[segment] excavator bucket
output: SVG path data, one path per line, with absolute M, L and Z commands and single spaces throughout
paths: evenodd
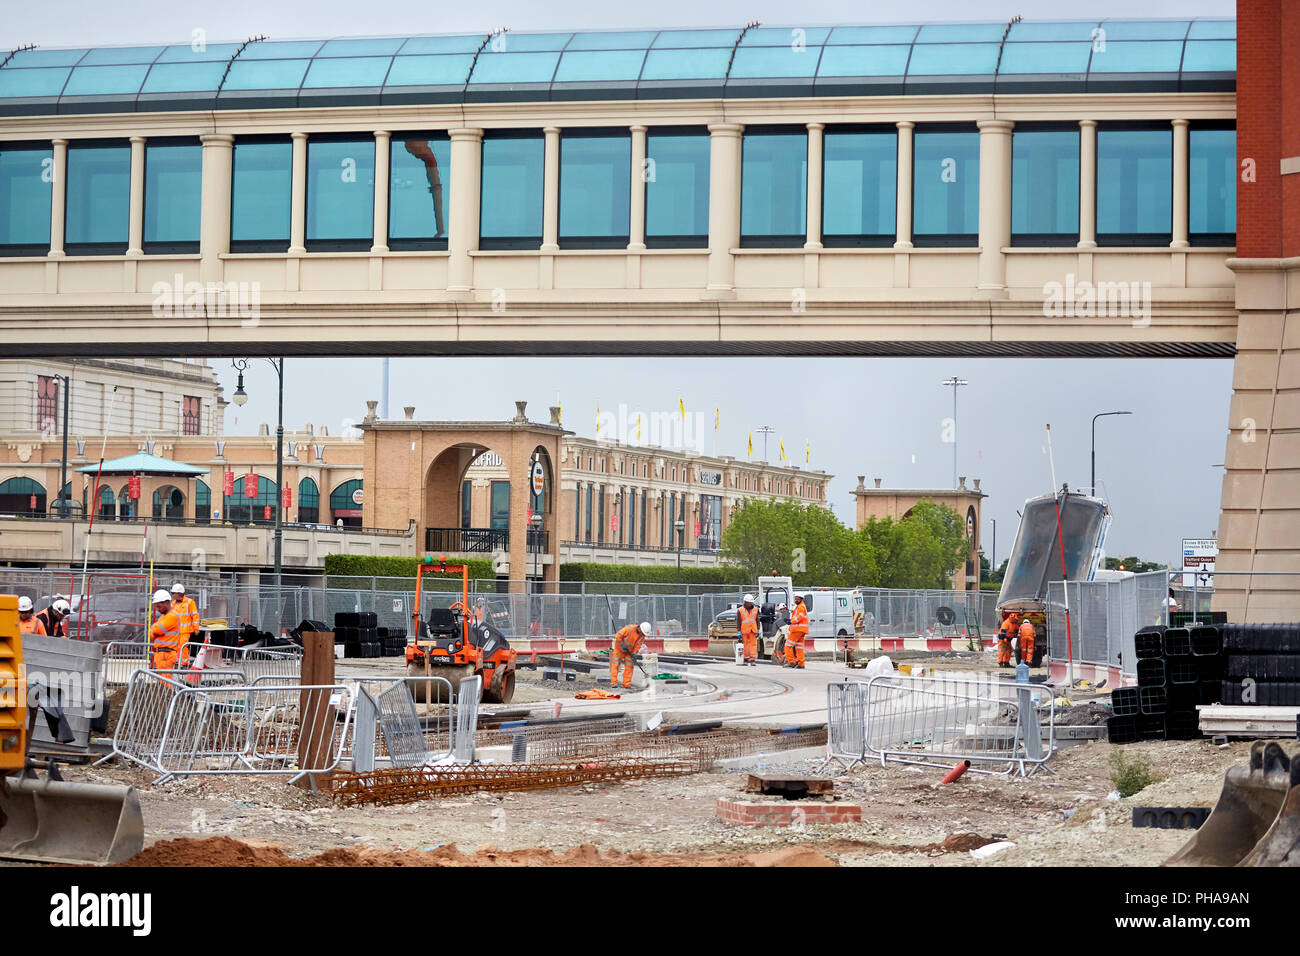
M 28 777 L 0 777 L 0 858 L 50 863 L 91 864 L 103 865 L 123 862 L 142 851 L 144 834 L 143 819 L 138 797 L 133 787 L 69 782 Z
M 1293 761 L 1277 742 L 1256 741 L 1252 746 L 1249 767 L 1233 767 L 1228 770 L 1219 800 L 1209 817 L 1188 843 L 1165 862 L 1169 866 L 1300 866 L 1300 758 Z

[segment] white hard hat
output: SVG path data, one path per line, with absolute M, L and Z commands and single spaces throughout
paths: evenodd
M 648 622 L 643 622 L 639 625 L 639 629 L 643 635 L 648 635 L 651 631 L 651 624 Z
M 172 585 L 171 590 L 172 593 L 185 593 L 185 588 L 182 582 L 177 582 Z
M 53 602 L 53 607 L 58 613 L 66 615 L 66 614 L 70 613 L 70 605 L 65 599 L 59 599 Z
M 20 596 L 18 600 L 17 608 L 19 612 L 33 611 L 33 604 L 31 598 L 24 596 Z
M 753 595 L 748 593 L 743 596 L 743 601 L 747 603 L 753 603 L 754 599 Z
M 159 589 L 153 596 L 152 603 L 171 602 L 171 596 L 166 590 Z
M 780 602 L 777 607 L 778 609 L 779 610 L 788 608 L 785 602 Z

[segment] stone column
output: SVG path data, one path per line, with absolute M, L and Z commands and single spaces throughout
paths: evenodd
M 130 257 L 143 257 L 144 188 L 145 164 L 145 137 L 133 135 L 130 139 L 129 219 L 128 247 L 126 255 Z
M 1096 170 L 1097 148 L 1097 124 L 1094 119 L 1079 120 L 1080 132 L 1080 173 L 1079 232 L 1078 249 L 1096 249 Z
M 1172 169 L 1172 235 L 1171 248 L 1185 248 L 1190 245 L 1188 240 L 1189 226 L 1189 138 L 1188 120 L 1175 118 L 1172 122 L 1173 130 Z
M 66 190 L 68 142 L 65 138 L 52 140 L 53 152 L 52 162 L 50 247 L 49 256 L 57 258 L 66 256 L 64 248 L 66 225 Z
M 305 254 L 306 228 L 307 154 L 307 134 L 303 132 L 293 132 L 292 137 L 291 219 L 290 254 Z
M 898 129 L 897 164 L 897 174 L 896 241 L 893 248 L 900 249 L 913 249 L 912 239 L 913 173 L 913 132 L 915 124 L 909 121 L 900 121 L 896 124 Z
M 824 248 L 821 240 L 822 220 L 823 184 L 824 123 L 808 123 L 807 128 L 807 186 L 806 209 L 806 236 L 805 249 L 818 250 Z
M 200 279 L 205 283 L 222 281 L 223 275 L 221 256 L 230 250 L 231 188 L 234 137 L 229 134 L 205 134 L 199 137 L 202 145 L 201 221 L 200 238 Z
M 740 243 L 741 153 L 743 126 L 738 124 L 711 124 L 708 128 L 711 135 L 710 151 L 709 244 L 708 291 L 716 297 L 730 297 L 734 295 L 734 264 L 732 252 Z
M 389 197 L 390 167 L 390 132 L 377 130 L 374 132 L 375 146 L 375 156 L 374 160 L 375 178 L 373 206 L 373 237 L 371 250 L 372 254 L 388 253 Z
M 997 297 L 1006 295 L 1004 248 L 1010 244 L 1011 224 L 1011 141 L 1013 122 L 1005 120 L 982 120 L 977 123 L 980 133 L 979 232 L 980 253 L 978 289 L 986 295 Z
M 543 234 L 541 252 L 558 252 L 560 168 L 560 128 L 547 126 L 544 130 L 544 175 Z
M 470 253 L 478 249 L 480 226 L 480 191 L 483 129 L 474 128 L 460 128 L 450 130 L 451 160 L 449 194 L 446 198 L 450 208 L 444 212 L 448 235 L 448 291 L 466 296 L 473 287 L 473 265 Z
M 646 207 L 646 187 L 647 126 L 631 126 L 631 192 L 628 251 L 645 251 Z

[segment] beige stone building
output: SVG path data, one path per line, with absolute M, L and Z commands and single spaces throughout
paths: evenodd
M 903 520 L 918 503 L 930 501 L 950 507 L 963 519 L 970 547 L 965 567 L 954 576 L 954 587 L 963 590 L 979 589 L 979 561 L 982 500 L 988 495 L 980 489 L 981 479 L 973 479 L 971 486 L 967 487 L 967 476 L 959 476 L 957 489 L 895 489 L 882 487 L 883 479 L 875 478 L 869 488 L 865 483 L 865 476 L 858 476 L 858 483 L 853 492 L 856 503 L 856 527 L 861 528 L 870 518 Z

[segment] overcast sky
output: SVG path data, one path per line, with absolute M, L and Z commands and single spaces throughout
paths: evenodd
M 389 410 L 397 418 L 404 404 L 415 404 L 417 418 L 505 419 L 513 413 L 513 399 L 527 399 L 531 418 L 545 420 L 547 406 L 562 399 L 565 426 L 585 435 L 594 434 L 596 406 L 614 412 L 620 403 L 652 413 L 674 411 L 681 396 L 689 413 L 721 411 L 716 451 L 744 457 L 748 435 L 761 424 L 774 427 L 768 458 L 777 459 L 776 440 L 783 437 L 791 462 L 803 465 L 805 441 L 812 443 L 812 466 L 835 474 L 829 494 L 838 515 L 851 521 L 855 476 L 881 477 L 889 487 L 950 487 L 953 445 L 943 442 L 942 421 L 952 413 L 952 391 L 939 383 L 954 374 L 971 382 L 958 395 L 958 472 L 981 479 L 987 492 L 982 539 L 986 554 L 992 552 L 992 519 L 998 521 L 997 560 L 1007 556 L 1024 498 L 1051 490 L 1045 424 L 1052 425 L 1058 483 L 1088 486 L 1090 421 L 1096 412 L 1125 409 L 1135 414 L 1098 421 L 1098 484 L 1109 496 L 1115 519 L 1106 550 L 1174 562 L 1183 536 L 1212 536 L 1217 526 L 1232 366 L 1228 360 L 608 359 L 394 359 Z M 349 0 L 230 0 L 196 3 L 156 0 L 111 3 L 58 0 L 26 4 L 1 0 L 0 46 L 7 50 L 31 41 L 46 47 L 188 42 L 199 28 L 210 42 L 238 41 L 261 32 L 275 38 L 473 32 L 500 26 L 523 30 L 736 26 L 755 19 L 771 25 L 886 23 L 914 17 L 927 21 L 1004 20 L 1019 12 L 1028 19 L 1232 16 L 1232 0 L 1096 0 L 1084 5 L 1028 0 L 1006 5 L 979 0 L 933 0 L 921 7 L 841 1 L 791 5 L 773 0 L 661 0 L 649 5 L 574 0 L 483 2 L 466 5 L 395 0 L 367 4 Z M 287 365 L 286 424 L 325 424 L 332 433 L 365 415 L 365 398 L 380 398 L 381 362 L 377 359 L 290 359 Z M 227 415 L 227 431 L 246 434 L 275 421 L 275 376 L 267 362 L 257 360 L 245 380 L 251 401 Z M 228 361 L 214 361 L 230 396 L 236 379 Z M 711 426 L 703 450 L 714 450 Z

